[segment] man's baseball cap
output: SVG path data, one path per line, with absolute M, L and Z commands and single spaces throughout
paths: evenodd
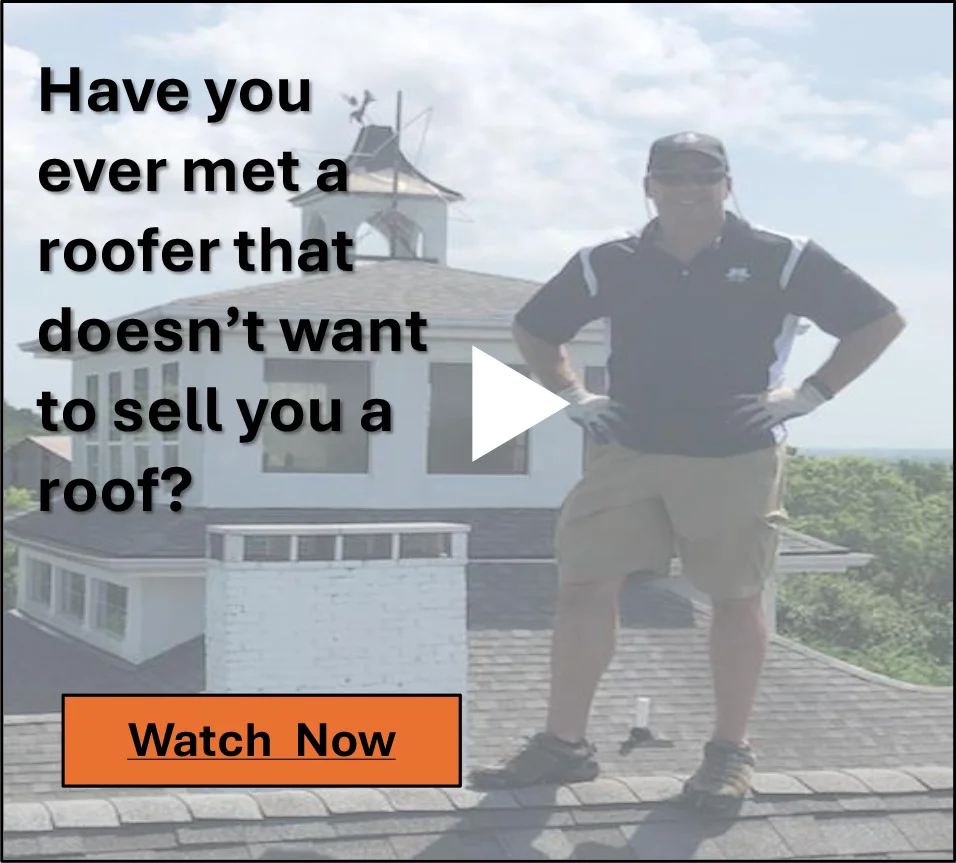
M 647 166 L 647 171 L 672 170 L 677 158 L 683 154 L 692 153 L 709 157 L 721 168 L 729 172 L 729 165 L 724 145 L 718 138 L 705 134 L 688 131 L 665 136 L 654 141 L 650 148 Z

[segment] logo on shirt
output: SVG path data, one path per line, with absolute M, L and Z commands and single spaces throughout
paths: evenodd
M 727 270 L 725 277 L 726 281 L 733 283 L 741 283 L 749 281 L 751 274 L 748 267 L 732 267 Z

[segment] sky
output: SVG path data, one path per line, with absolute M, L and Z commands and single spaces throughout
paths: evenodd
M 648 144 L 658 135 L 689 128 L 722 136 L 728 146 L 737 195 L 734 209 L 753 223 L 814 239 L 898 303 L 909 324 L 903 335 L 870 371 L 813 416 L 791 425 L 791 443 L 807 447 L 948 448 L 952 446 L 953 264 L 952 4 L 110 4 L 4 3 L 4 302 L 4 396 L 16 406 L 34 406 L 41 390 L 69 393 L 69 363 L 30 357 L 17 348 L 65 304 L 78 318 L 123 316 L 176 298 L 277 280 L 285 274 L 243 273 L 224 259 L 211 272 L 134 274 L 39 272 L 40 238 L 134 239 L 150 224 L 167 236 L 230 238 L 265 224 L 288 238 L 299 239 L 299 215 L 286 192 L 187 195 L 181 191 L 181 162 L 186 158 L 276 159 L 289 149 L 301 160 L 300 184 L 323 158 L 344 158 L 357 135 L 341 95 L 369 89 L 377 98 L 366 116 L 375 123 L 393 124 L 396 92 L 403 92 L 403 148 L 419 169 L 467 198 L 450 211 L 448 266 L 544 281 L 580 248 L 640 227 L 648 217 L 640 181 Z M 190 109 L 178 114 L 165 113 L 154 101 L 146 111 L 109 113 L 69 112 L 66 97 L 57 98 L 52 114 L 39 111 L 40 69 L 47 65 L 60 83 L 78 65 L 84 94 L 94 78 L 181 79 L 189 85 Z M 159 193 L 48 193 L 38 184 L 38 166 L 47 158 L 168 159 Z M 223 123 L 210 124 L 205 78 L 248 80 L 311 82 L 312 111 L 249 113 L 236 105 Z M 795 384 L 825 360 L 835 343 L 814 330 L 798 340 L 788 377 Z

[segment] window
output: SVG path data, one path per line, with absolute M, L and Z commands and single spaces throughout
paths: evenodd
M 135 433 L 134 456 L 134 479 L 141 476 L 150 463 L 149 441 L 150 429 L 146 417 L 150 400 L 149 393 L 149 368 L 139 368 L 134 370 L 133 381 L 133 397 L 140 406 L 140 413 L 143 421 L 139 430 Z
M 139 368 L 134 370 L 133 391 L 133 398 L 140 404 L 141 414 L 148 409 L 149 401 L 149 372 L 148 368 Z M 137 437 L 143 437 L 148 435 L 149 428 L 148 424 L 144 422 L 141 427 L 136 433 Z
M 120 372 L 111 372 L 108 377 L 108 388 L 109 412 L 110 420 L 108 430 L 109 450 L 109 466 L 110 478 L 123 478 L 123 458 L 121 433 L 114 425 L 117 418 L 115 411 L 115 405 L 122 397 L 122 380 Z
M 86 435 L 86 477 L 94 483 L 99 483 L 100 469 L 99 428 L 100 424 L 99 419 L 102 413 L 99 401 L 99 376 L 94 374 L 86 376 L 86 399 L 94 406 L 98 419 L 93 428 Z M 49 476 L 45 469 L 43 476 Z
M 525 432 L 473 462 L 472 457 L 472 404 L 471 365 L 466 363 L 433 363 L 430 369 L 430 410 L 428 436 L 428 473 L 436 474 L 527 474 L 529 466 L 529 433 Z M 528 369 L 523 366 L 511 366 L 528 377 Z
M 51 605 L 52 589 L 52 568 L 50 564 L 33 558 L 27 558 L 27 596 L 29 601 L 47 607 Z
M 87 478 L 93 483 L 98 484 L 100 480 L 100 449 L 98 444 L 88 444 L 86 448 L 86 470 Z M 48 474 L 44 473 L 45 477 Z
M 94 626 L 98 629 L 120 637 L 124 636 L 126 631 L 128 592 L 127 587 L 96 579 L 92 581 L 94 586 L 94 604 L 93 608 Z
M 243 560 L 253 562 L 276 561 L 291 561 L 291 536 L 285 535 L 267 535 L 263 536 L 243 536 Z
M 162 388 L 161 397 L 179 402 L 179 365 L 177 362 L 167 363 L 162 365 L 161 372 Z
M 399 558 L 446 558 L 451 556 L 452 550 L 452 538 L 450 534 L 443 533 L 435 534 L 404 534 L 400 536 Z
M 111 421 L 109 426 L 108 437 L 110 441 L 121 441 L 121 433 L 113 424 L 117 417 L 114 411 L 115 405 L 122 397 L 122 381 L 120 372 L 111 372 L 108 377 L 108 392 L 109 406 Z
M 357 560 L 390 559 L 392 555 L 392 536 L 388 534 L 358 534 L 354 535 L 344 535 L 343 540 L 343 560 Z
M 150 449 L 148 444 L 141 444 L 137 443 L 134 448 L 134 481 L 143 476 L 144 472 L 149 466 Z
M 87 401 L 91 402 L 94 407 L 97 411 L 97 415 L 99 415 L 99 378 L 97 374 L 86 375 L 86 397 Z
M 370 397 L 370 368 L 368 362 L 286 359 L 274 359 L 265 361 L 265 378 L 271 407 L 280 399 L 290 399 L 300 404 L 304 412 L 304 420 L 300 428 L 293 432 L 280 431 L 273 426 L 270 413 L 263 419 L 262 442 L 262 463 L 264 472 L 307 473 L 366 473 L 369 468 L 369 434 L 360 426 L 365 403 Z M 335 416 L 333 401 L 338 400 L 339 431 L 318 432 L 312 428 L 309 417 L 311 400 L 318 400 L 315 409 L 318 422 L 326 426 Z M 288 422 L 293 418 L 292 408 L 283 408 L 280 420 Z
M 330 561 L 335 559 L 336 537 L 331 535 L 303 535 L 298 537 L 298 561 Z
M 86 583 L 85 577 L 81 574 L 65 570 L 58 570 L 58 613 L 81 623 L 85 617 Z
M 109 452 L 110 472 L 111 478 L 122 478 L 123 475 L 122 470 L 123 463 L 122 452 L 122 445 L 110 443 Z
M 179 378 L 179 363 L 174 362 L 163 364 L 161 368 L 161 398 L 173 400 L 178 406 L 180 403 Z M 179 465 L 179 429 L 162 433 L 162 457 L 163 469 Z
M 178 444 L 168 444 L 164 443 L 163 448 L 163 470 L 172 467 L 180 466 L 179 452 L 179 448 Z

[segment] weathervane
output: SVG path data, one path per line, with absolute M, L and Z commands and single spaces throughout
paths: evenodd
M 365 124 L 364 115 L 369 103 L 375 101 L 375 98 L 368 89 L 364 90 L 363 99 L 361 103 L 357 97 L 346 94 L 342 94 L 343 99 L 351 106 L 357 109 L 350 113 L 350 120 L 354 120 L 364 127 Z

